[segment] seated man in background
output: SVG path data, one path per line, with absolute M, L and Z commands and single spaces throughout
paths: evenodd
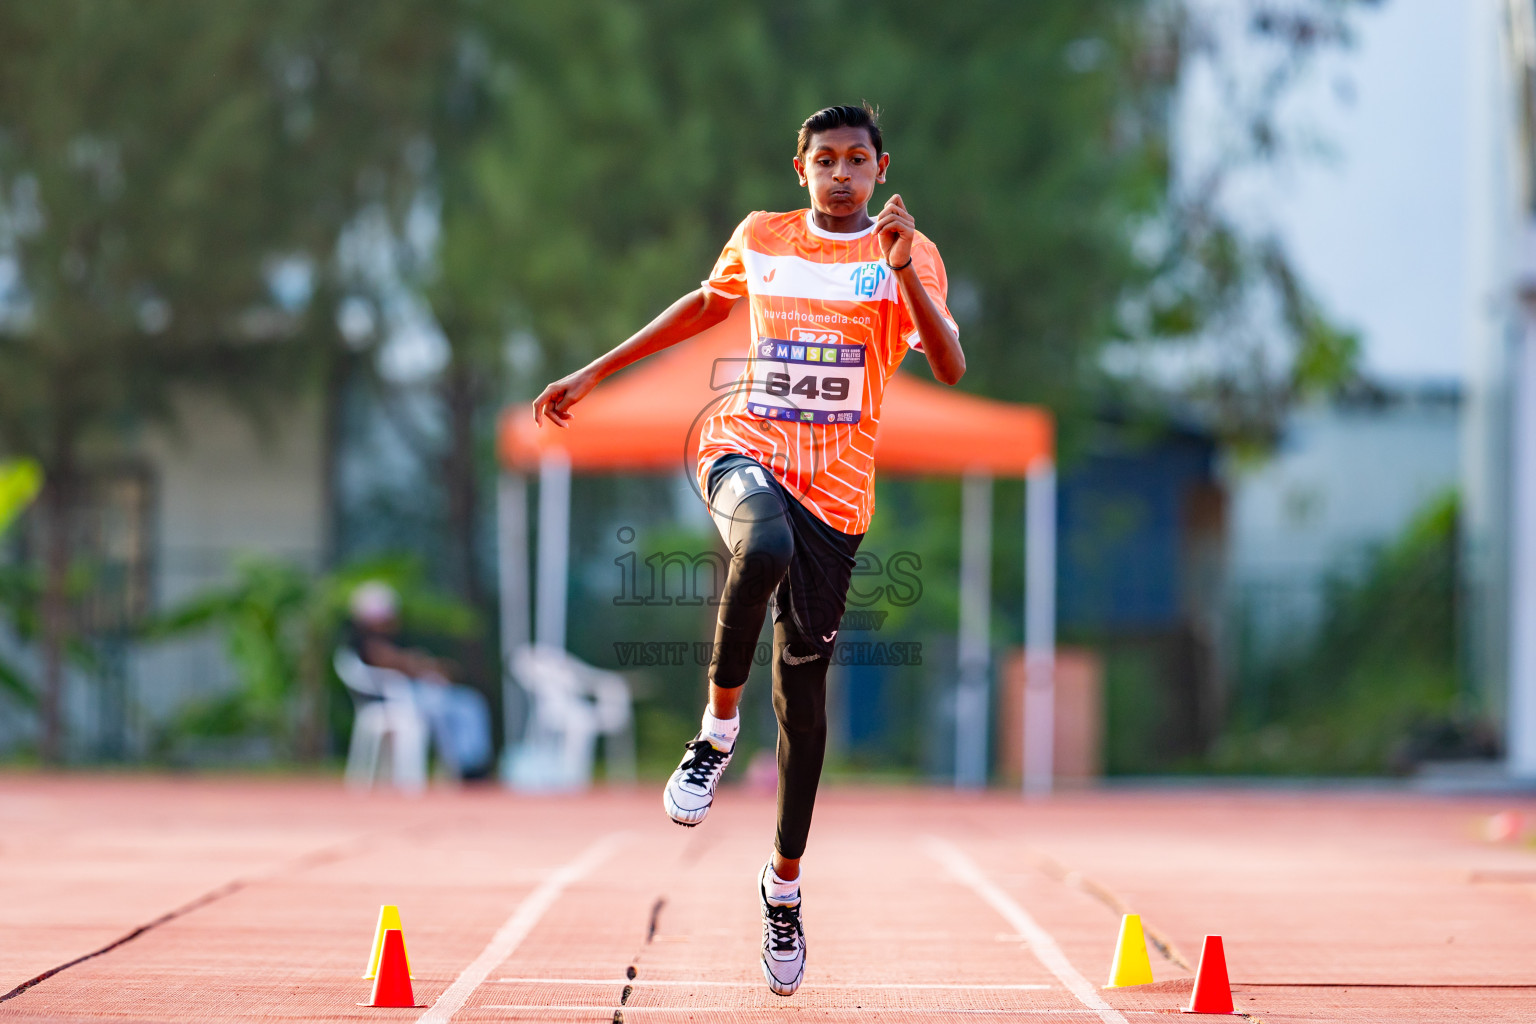
M 366 665 L 395 671 L 410 679 L 413 699 L 430 728 L 440 756 L 451 762 L 462 779 L 486 778 L 491 770 L 492 752 L 489 710 L 484 696 L 472 688 L 450 682 L 452 663 L 399 644 L 399 598 L 392 586 L 377 580 L 360 584 L 351 594 L 349 623 L 346 642 Z

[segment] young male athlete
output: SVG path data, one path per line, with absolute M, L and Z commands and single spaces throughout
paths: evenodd
M 764 924 L 762 962 L 769 988 L 787 997 L 801 984 L 806 956 L 799 878 L 826 742 L 825 681 L 857 551 L 873 512 L 875 441 L 885 387 L 910 346 L 924 353 L 937 379 L 953 385 L 966 368 L 956 326 L 945 308 L 947 278 L 936 247 L 919 232 L 899 195 L 893 195 L 873 220 L 866 208 L 889 163 L 875 112 L 867 106 L 829 106 L 801 125 L 794 167 L 812 205 L 790 213 L 752 213 L 738 226 L 707 280 L 610 353 L 546 388 L 534 403 L 534 415 L 564 427 L 572 418 L 570 408 L 608 374 L 721 322 L 738 299 L 750 302 L 751 341 L 741 382 L 702 426 L 696 473 L 731 557 L 721 597 L 703 726 L 664 790 L 664 809 L 677 824 L 692 826 L 704 821 L 739 732 L 738 704 L 771 597 L 774 610 L 773 702 L 778 721 L 778 819 L 774 851 L 757 880 Z

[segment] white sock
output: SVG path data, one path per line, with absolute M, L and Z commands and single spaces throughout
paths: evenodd
M 765 891 L 769 899 L 777 901 L 789 901 L 799 896 L 799 879 L 786 881 L 778 876 L 771 866 L 771 861 L 765 870 L 763 878 Z
M 701 734 L 716 748 L 724 752 L 729 752 L 733 749 L 740 727 L 739 713 L 728 720 L 715 717 L 706 707 L 702 720 Z

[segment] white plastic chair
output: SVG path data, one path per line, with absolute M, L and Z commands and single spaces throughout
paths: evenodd
M 524 739 L 508 753 L 507 780 L 520 789 L 584 789 L 591 785 L 598 736 L 604 737 L 608 778 L 633 782 L 636 773 L 632 705 L 629 685 L 622 675 L 593 667 L 559 648 L 536 645 L 520 647 L 509 659 L 512 678 L 528 695 L 531 707 Z
M 335 670 L 353 698 L 355 713 L 345 775 L 348 786 L 355 789 L 372 789 L 377 775 L 380 761 L 386 749 L 390 758 L 392 781 L 397 788 L 414 793 L 422 791 L 426 785 L 429 731 L 427 724 L 414 702 L 409 679 L 401 673 L 368 665 L 349 647 L 337 649 L 333 662 Z

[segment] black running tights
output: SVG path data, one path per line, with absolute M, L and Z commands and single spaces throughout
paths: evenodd
M 779 779 L 776 848 L 781 857 L 796 859 L 804 852 L 825 752 L 827 729 L 825 685 L 829 662 L 786 621 L 775 622 L 772 665 L 773 703 L 778 722 L 777 758 Z M 730 563 L 721 599 L 709 679 L 722 688 L 739 687 L 746 682 L 771 595 L 785 575 L 794 549 L 793 531 L 777 496 L 769 492 L 748 493 L 736 507 L 729 526 Z

